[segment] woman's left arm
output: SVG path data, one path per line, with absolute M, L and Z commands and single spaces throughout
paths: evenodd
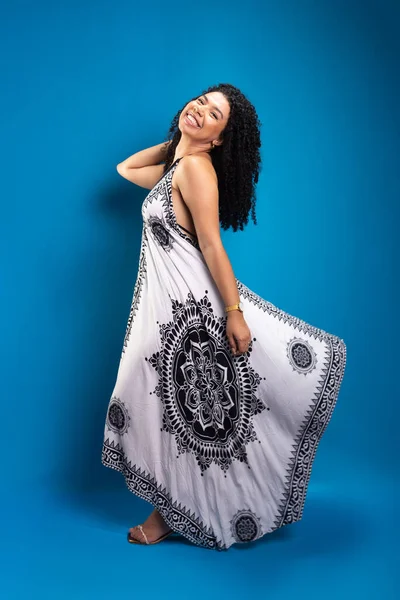
M 214 169 L 206 157 L 189 155 L 180 160 L 180 168 L 176 172 L 176 183 L 185 202 L 191 212 L 200 248 L 204 258 L 226 306 L 238 303 L 240 299 L 232 266 L 222 243 L 220 232 L 218 200 L 218 185 Z M 240 311 L 233 310 L 228 313 L 226 330 L 231 349 L 234 354 L 246 352 L 251 339 L 251 333 L 243 315 Z

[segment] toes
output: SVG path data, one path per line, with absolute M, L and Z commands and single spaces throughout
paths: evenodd
M 135 540 L 137 541 L 141 541 L 140 534 L 140 532 L 137 527 L 133 527 L 129 529 L 129 534 L 130 538 Z

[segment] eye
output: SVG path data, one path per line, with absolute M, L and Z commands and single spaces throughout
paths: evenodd
M 217 120 L 218 120 L 218 117 L 216 113 L 214 111 L 213 113 L 209 113 Z M 198 101 L 200 104 L 204 105 L 205 103 L 203 99 L 201 98 L 199 98 Z

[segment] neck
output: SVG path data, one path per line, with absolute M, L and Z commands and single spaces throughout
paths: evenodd
M 183 157 L 183 156 L 200 152 L 210 152 L 210 142 L 195 141 L 187 136 L 182 134 L 181 138 L 176 148 L 175 153 L 175 157 Z

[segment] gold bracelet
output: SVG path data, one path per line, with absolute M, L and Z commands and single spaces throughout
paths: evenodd
M 237 302 L 239 303 L 229 306 L 225 307 L 225 312 L 227 313 L 233 310 L 237 310 L 241 312 L 243 312 L 243 305 L 241 301 Z

